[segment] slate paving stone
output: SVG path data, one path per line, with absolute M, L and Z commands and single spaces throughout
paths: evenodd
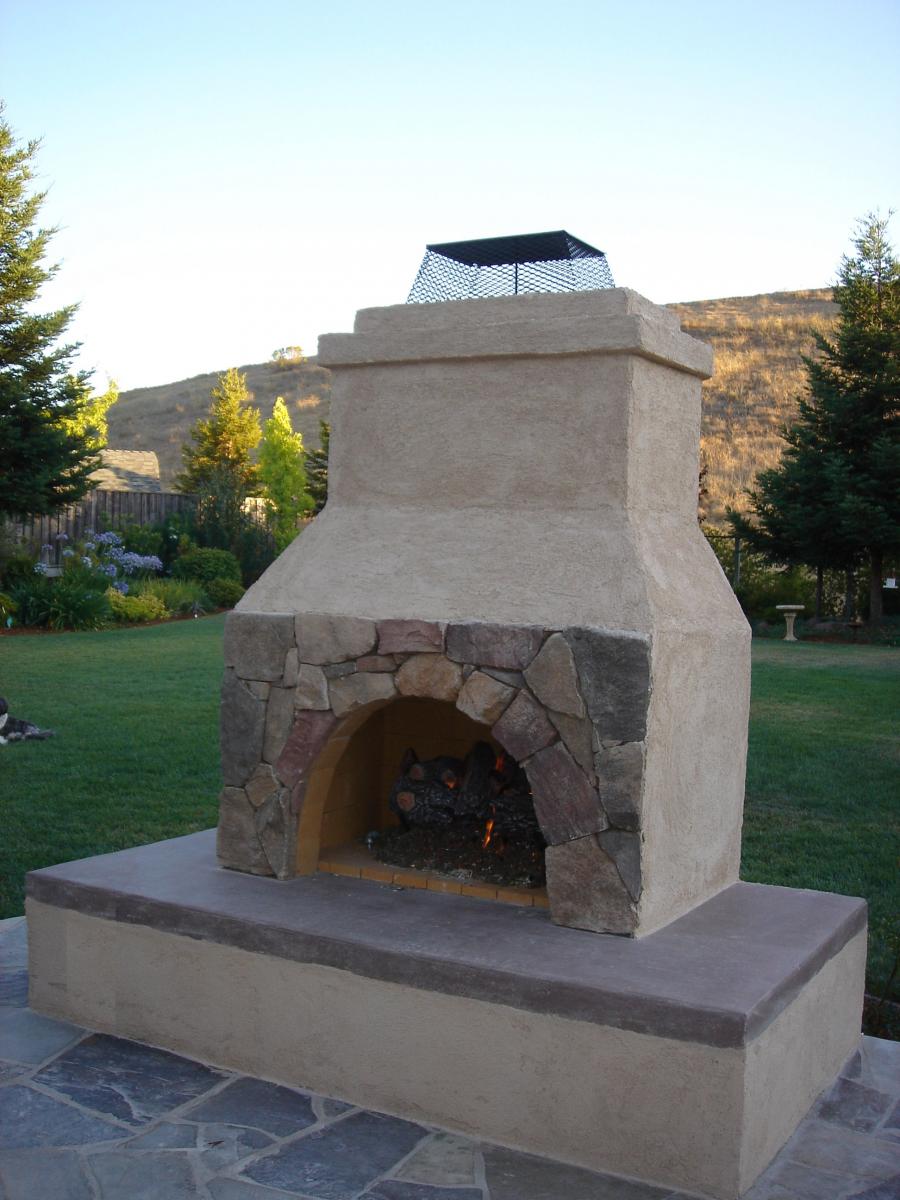
M 8 1081 L 12 1079 L 21 1077 L 33 1068 L 27 1064 L 0 1062 L 0 1083 Z
M 118 1150 L 89 1157 L 89 1165 L 98 1189 L 98 1200 L 199 1200 L 203 1196 L 187 1156 L 162 1152 L 150 1152 L 143 1154 L 130 1154 Z
M 637 1183 L 495 1146 L 484 1144 L 482 1148 L 488 1192 L 492 1200 L 670 1200 L 678 1194 L 668 1189 Z
M 891 1179 L 867 1188 L 862 1191 L 853 1191 L 846 1200 L 897 1200 L 900 1195 L 900 1173 Z
M 789 1162 L 778 1162 L 774 1167 L 765 1172 L 745 1196 L 743 1200 L 845 1200 L 852 1190 L 859 1187 L 859 1183 L 843 1175 Z
M 215 1179 L 209 1181 L 206 1186 L 211 1200 L 297 1200 L 299 1194 L 295 1192 L 290 1193 L 252 1184 L 242 1180 L 228 1179 Z
M 900 1043 L 864 1036 L 861 1040 L 860 1048 L 842 1073 L 845 1078 L 856 1080 L 866 1086 L 872 1087 L 895 1097 L 900 1097 Z
M 71 1106 L 23 1085 L 14 1084 L 0 1089 L 0 1148 L 58 1147 L 84 1145 L 123 1137 L 127 1133 L 122 1127 L 88 1114 L 84 1114 Z
M 37 1014 L 26 1008 L 12 1008 L 0 1009 L 0 1058 L 35 1065 L 41 1063 L 65 1048 L 84 1035 L 84 1030 L 74 1025 Z
M 51 1151 L 42 1148 L 0 1152 L 0 1193 L 4 1200 L 94 1200 L 94 1194 L 86 1178 L 81 1158 L 74 1150 Z
M 425 1129 L 410 1122 L 369 1112 L 360 1112 L 296 1140 L 272 1155 L 261 1159 L 245 1168 L 243 1174 L 256 1182 L 299 1192 L 319 1200 L 350 1200 L 369 1185 L 387 1173 L 412 1151 L 427 1134 Z
M 878 1132 L 878 1136 L 894 1140 L 900 1140 L 900 1102 L 899 1100 L 890 1113 Z
M 802 1124 L 783 1152 L 785 1159 L 829 1171 L 833 1171 L 860 1179 L 886 1180 L 900 1172 L 900 1145 L 810 1118 Z
M 0 975 L 9 970 L 27 967 L 27 926 L 24 918 L 11 918 L 6 921 L 0 922 Z
M 275 1139 L 258 1129 L 237 1126 L 212 1124 L 204 1126 L 197 1142 L 202 1151 L 199 1158 L 205 1168 L 211 1172 L 220 1172 L 233 1166 L 250 1155 L 272 1145 Z
M 247 1077 L 235 1080 L 218 1093 L 186 1111 L 184 1118 L 193 1121 L 211 1121 L 260 1129 L 279 1137 L 286 1137 L 316 1123 L 317 1119 L 310 1097 L 286 1087 Z
M 137 1126 L 145 1124 L 202 1095 L 222 1080 L 222 1073 L 171 1053 L 105 1035 L 93 1035 L 35 1074 L 35 1081 L 64 1095 L 85 1107 Z
M 424 1184 L 404 1182 L 396 1180 L 384 1180 L 364 1193 L 365 1198 L 373 1200 L 483 1200 L 483 1192 L 481 1188 L 457 1188 L 433 1186 Z
M 471 1140 L 454 1135 L 441 1133 L 431 1138 L 408 1159 L 396 1174 L 398 1180 L 438 1186 L 476 1187 L 476 1159 L 477 1147 Z
M 178 1124 L 163 1122 L 153 1129 L 128 1139 L 123 1147 L 133 1150 L 176 1150 L 191 1149 L 196 1148 L 200 1131 L 197 1126 L 186 1124 Z
M 0 1006 L 10 1006 L 23 1007 L 27 1005 L 28 999 L 28 975 L 26 969 L 5 970 L 0 967 Z
M 814 1114 L 820 1119 L 863 1132 L 872 1132 L 892 1106 L 892 1098 L 881 1092 L 841 1077 L 818 1103 Z

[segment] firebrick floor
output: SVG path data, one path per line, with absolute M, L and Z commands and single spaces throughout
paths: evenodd
M 294 1088 L 283 1087 L 43 1017 L 27 1008 L 26 925 L 22 917 L 0 923 L 0 1200 L 428 1200 L 688 1200 L 685 1195 L 519 1153 Z M 900 1200 L 900 1044 L 866 1038 L 834 1087 L 822 1098 L 745 1200 Z

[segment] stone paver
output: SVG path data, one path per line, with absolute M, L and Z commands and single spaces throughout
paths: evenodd
M 7 1059 L 0 1062 L 0 1197 L 4 1200 L 689 1200 L 681 1193 L 600 1174 L 358 1108 L 341 1101 L 215 1069 L 160 1050 L 87 1031 L 31 1013 L 25 1006 L 24 978 L 26 949 L 24 921 L 0 922 L 0 1032 Z M 835 1085 L 815 1105 L 813 1111 L 744 1200 L 898 1200 L 900 1196 L 900 1045 L 866 1038 Z

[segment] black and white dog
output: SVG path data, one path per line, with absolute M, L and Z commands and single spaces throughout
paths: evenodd
M 53 736 L 53 731 L 39 728 L 32 723 L 25 720 L 13 717 L 9 714 L 7 701 L 0 696 L 0 746 L 4 745 L 11 741 L 38 739 L 43 739 Z

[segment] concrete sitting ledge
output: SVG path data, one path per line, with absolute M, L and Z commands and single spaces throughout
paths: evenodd
M 865 943 L 865 903 L 834 895 L 738 883 L 642 941 L 553 926 L 546 912 L 324 874 L 281 882 L 217 867 L 212 831 L 31 873 L 28 879 L 31 1005 L 46 1014 L 276 1081 L 296 1085 L 564 1161 L 725 1200 L 740 1196 L 777 1153 L 822 1089 L 829 1085 L 858 1042 Z

